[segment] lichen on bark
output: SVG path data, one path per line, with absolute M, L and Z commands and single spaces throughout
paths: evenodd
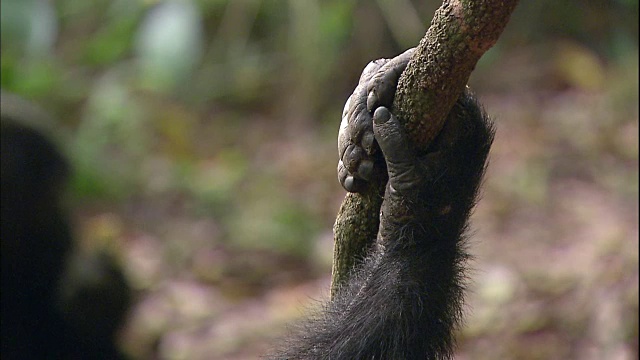
M 464 89 L 472 72 L 481 56 L 496 43 L 519 0 L 446 0 L 436 12 L 429 28 L 417 47 L 399 81 L 392 110 L 404 125 L 416 150 L 425 151 L 442 128 L 449 112 Z M 379 223 L 379 212 L 385 183 L 374 184 L 362 194 L 347 194 L 338 213 L 334 228 L 334 258 L 331 291 L 332 296 L 347 279 L 359 260 L 365 257 L 367 251 L 375 241 Z

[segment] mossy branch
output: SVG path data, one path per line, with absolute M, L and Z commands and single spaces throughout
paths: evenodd
M 470 75 L 481 56 L 496 43 L 517 4 L 518 0 L 446 0 L 436 12 L 426 35 L 422 38 L 405 70 L 400 78 L 393 105 L 393 111 L 403 122 L 416 149 L 424 151 L 442 128 L 447 115 L 466 86 Z M 332 273 L 331 296 L 335 294 L 341 284 L 346 282 L 350 273 L 375 241 L 379 224 L 379 213 L 385 184 L 373 184 L 367 191 L 361 194 L 350 193 L 346 195 L 338 214 L 334 227 L 334 259 Z

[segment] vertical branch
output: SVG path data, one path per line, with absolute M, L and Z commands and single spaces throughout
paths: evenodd
M 449 112 L 464 89 L 472 72 L 481 56 L 496 43 L 517 3 L 517 0 L 486 0 L 482 1 L 464 0 L 443 1 L 445 2 L 436 12 L 426 35 L 422 38 L 407 67 L 400 78 L 394 102 L 394 112 L 403 122 L 417 149 L 425 150 L 441 129 Z
M 400 118 L 407 130 L 415 148 L 424 151 L 442 128 L 449 112 L 464 89 L 471 73 L 482 55 L 496 43 L 517 4 L 518 0 L 446 0 L 436 12 L 427 32 L 420 42 L 411 60 L 400 78 L 394 101 L 393 111 Z M 347 194 L 340 209 L 334 227 L 334 258 L 331 291 L 332 297 L 343 283 L 347 281 L 350 273 L 359 260 L 365 257 L 370 245 L 375 241 L 379 224 L 379 212 L 382 201 L 381 192 L 385 184 L 374 184 L 363 194 Z

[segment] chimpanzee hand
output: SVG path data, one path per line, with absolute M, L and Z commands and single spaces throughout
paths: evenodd
M 413 47 L 393 59 L 380 59 L 370 62 L 362 72 L 358 85 L 351 96 L 347 99 L 343 112 L 338 138 L 339 161 L 338 166 L 338 178 L 343 187 L 349 192 L 362 192 L 366 187 L 367 183 L 385 174 L 384 162 L 378 150 L 373 131 L 372 115 L 375 109 L 380 106 L 391 108 L 398 80 L 414 51 Z
M 381 211 L 381 224 L 379 235 L 382 239 L 395 238 L 399 227 L 415 220 L 420 222 L 439 226 L 438 232 L 445 238 L 455 238 L 458 234 L 448 234 L 443 229 L 461 229 L 469 211 L 475 203 L 475 197 L 484 169 L 486 155 L 491 144 L 493 136 L 493 127 L 470 91 L 466 89 L 452 109 L 441 131 L 424 154 L 420 154 L 412 147 L 403 127 L 395 116 L 384 106 L 377 107 L 373 115 L 373 131 L 384 156 L 389 178 Z
M 340 157 L 338 169 L 339 179 L 345 189 L 352 192 L 365 190 L 380 173 L 387 178 L 376 243 L 325 307 L 301 325 L 275 357 L 282 359 L 452 359 L 455 341 L 454 332 L 461 321 L 465 272 L 467 220 L 474 205 L 494 133 L 492 123 L 469 91 L 464 91 L 449 113 L 442 129 L 426 150 L 418 152 L 411 144 L 400 121 L 389 111 L 398 79 L 411 55 L 409 51 L 397 58 L 372 62 L 365 68 L 358 86 L 345 106 L 338 142 Z

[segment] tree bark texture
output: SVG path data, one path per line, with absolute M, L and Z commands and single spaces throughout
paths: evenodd
M 482 55 L 496 43 L 519 0 L 446 0 L 436 12 L 427 33 L 421 40 L 399 81 L 392 110 L 404 125 L 415 148 L 419 151 L 425 151 L 442 128 L 449 112 L 467 84 L 470 75 Z M 351 193 L 347 194 L 338 213 L 334 228 L 334 258 L 332 272 L 331 297 L 347 280 L 350 273 L 375 241 L 378 232 L 380 207 L 385 184 L 371 184 L 369 190 L 361 194 Z

